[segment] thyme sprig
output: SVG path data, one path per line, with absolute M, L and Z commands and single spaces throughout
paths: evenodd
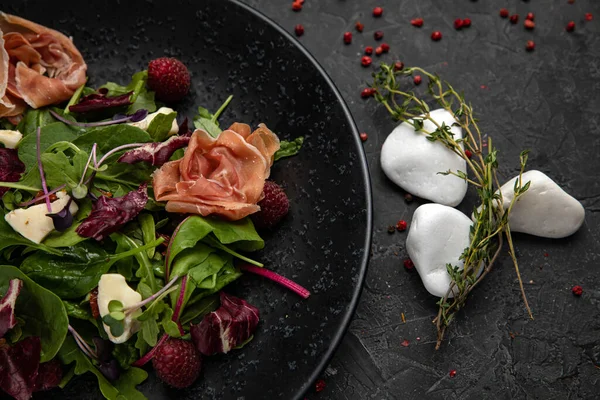
M 452 280 L 448 293 L 438 301 L 439 311 L 433 322 L 437 329 L 437 339 L 436 350 L 440 347 L 447 328 L 457 313 L 465 304 L 469 294 L 491 270 L 503 247 L 504 241 L 508 244 L 508 252 L 514 265 L 524 303 L 530 318 L 534 319 L 524 290 L 512 239 L 508 216 L 516 201 L 529 187 L 530 182 L 523 184 L 522 177 L 527 161 L 528 151 L 523 151 L 520 155 L 520 173 L 514 187 L 514 196 L 505 211 L 497 173 L 498 167 L 498 150 L 493 146 L 492 137 L 484 138 L 473 113 L 473 106 L 466 101 L 463 95 L 437 76 L 417 67 L 398 70 L 384 63 L 379 72 L 374 73 L 372 86 L 375 99 L 387 109 L 394 119 L 412 125 L 416 131 L 422 132 L 428 140 L 442 144 L 467 162 L 468 171 L 440 171 L 441 174 L 459 177 L 475 187 L 479 197 L 480 204 L 474 208 L 473 216 L 474 222 L 470 230 L 470 244 L 459 257 L 465 263 L 462 269 L 447 263 L 447 270 Z M 461 127 L 464 133 L 464 138 L 455 138 L 450 126 L 444 123 L 440 124 L 431 117 L 429 103 L 436 104 L 453 115 L 455 121 L 452 125 Z M 427 95 L 421 97 L 413 92 L 402 89 L 401 78 L 419 73 L 429 79 Z M 429 121 L 436 127 L 432 132 L 424 129 L 424 121 Z

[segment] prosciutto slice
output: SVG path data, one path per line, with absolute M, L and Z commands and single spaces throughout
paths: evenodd
M 256 203 L 261 200 L 264 184 L 270 173 L 274 154 L 279 148 L 279 138 L 262 123 L 253 133 L 248 125 L 235 122 L 230 128 L 224 131 L 215 139 L 203 130 L 194 130 L 183 159 L 168 162 L 155 172 L 153 185 L 156 201 L 167 201 L 166 210 L 170 212 L 200 214 L 204 216 L 215 214 L 230 220 L 238 220 L 261 209 Z
M 0 12 L 0 117 L 15 117 L 19 115 L 26 109 L 27 105 L 36 108 L 58 103 L 68 100 L 79 86 L 85 83 L 87 66 L 80 53 L 69 38 L 61 33 L 22 18 Z

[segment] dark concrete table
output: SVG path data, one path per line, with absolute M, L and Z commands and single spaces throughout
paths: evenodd
M 302 12 L 292 12 L 291 1 L 245 0 L 290 31 L 300 22 L 306 29 L 300 40 L 322 64 L 341 91 L 361 131 L 370 135 L 364 146 L 370 164 L 375 206 L 373 253 L 360 305 L 345 339 L 323 377 L 327 387 L 319 393 L 309 393 L 309 399 L 417 399 L 428 398 L 461 399 L 588 399 L 600 397 L 600 156 L 600 3 L 592 0 L 566 0 L 494 2 L 488 1 L 306 0 Z M 435 331 L 431 321 L 436 312 L 436 299 L 426 293 L 416 273 L 408 273 L 403 268 L 405 233 L 388 234 L 387 227 L 400 219 L 409 220 L 418 203 L 405 204 L 402 191 L 386 179 L 378 164 L 381 145 L 395 125 L 374 101 L 364 102 L 359 95 L 374 68 L 361 68 L 360 59 L 364 46 L 376 46 L 372 32 L 382 30 L 392 50 L 373 62 L 398 60 L 434 71 L 463 91 L 478 112 L 484 132 L 493 137 L 499 149 L 502 181 L 518 172 L 518 154 L 521 149 L 531 149 L 529 168 L 542 170 L 586 207 L 586 223 L 571 239 L 553 240 L 514 235 L 524 282 L 535 320 L 528 320 L 519 293 L 515 273 L 507 254 L 472 296 L 450 331 L 442 349 L 434 351 Z M 513 25 L 499 17 L 500 6 L 520 15 L 519 24 Z M 454 18 L 471 18 L 471 28 L 457 32 L 453 27 Z M 536 29 L 527 32 L 522 25 L 527 12 L 535 12 Z M 351 30 L 354 36 L 352 45 L 343 45 L 342 33 Z M 426 22 L 421 29 L 410 26 L 409 19 L 422 17 Z M 470 211 L 475 199 L 471 193 L 459 208 Z M 374 6 L 384 7 L 384 17 L 376 19 L 370 14 Z M 584 295 L 578 299 L 571 292 L 572 285 L 583 285 Z M 439 29 L 443 35 L 441 42 L 432 42 L 430 33 Z M 525 52 L 525 42 L 535 40 L 535 52 Z M 574 32 L 568 33 L 564 28 L 571 19 L 577 24 Z M 362 35 L 353 26 L 358 19 L 366 26 Z M 588 22 L 583 19 L 587 11 L 597 18 Z

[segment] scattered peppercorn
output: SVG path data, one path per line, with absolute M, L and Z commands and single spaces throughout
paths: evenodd
M 535 22 L 534 22 L 530 20 L 526 19 L 524 23 L 524 27 L 527 29 L 531 30 L 535 28 Z
M 361 141 L 365 142 L 368 138 L 368 137 L 367 133 L 362 132 L 362 134 L 361 132 L 359 136 L 361 140 Z
M 566 26 L 566 28 L 565 28 L 567 32 L 571 32 L 575 30 L 575 23 L 574 21 L 570 21 Z
M 406 347 L 408 347 L 410 342 L 406 339 L 401 342 L 401 346 Z
M 380 46 L 378 46 L 375 50 L 375 54 L 378 56 L 380 56 L 383 52 L 383 48 Z
M 292 5 L 292 10 L 295 11 L 301 11 L 302 8 L 302 4 L 299 2 L 294 1 Z
M 472 158 L 472 152 L 470 150 L 466 149 L 465 151 L 465 155 L 470 159 Z
M 449 376 L 452 378 L 456 376 L 457 372 L 456 370 L 452 370 L 449 372 Z
M 383 13 L 383 8 L 381 7 L 375 7 L 373 10 L 373 16 L 376 17 L 381 17 Z
M 406 193 L 404 196 L 404 198 L 405 202 L 410 203 L 413 201 L 413 197 L 410 193 Z
M 466 18 L 462 20 L 463 27 L 466 28 L 470 27 L 471 26 L 471 22 L 470 18 Z
M 411 259 L 405 259 L 403 262 L 404 267 L 408 270 L 412 270 L 414 268 L 414 264 Z
M 298 37 L 303 35 L 304 33 L 304 29 L 303 25 L 299 24 L 295 26 L 295 33 Z
M 583 291 L 583 288 L 579 285 L 575 285 L 577 286 L 573 286 L 572 291 L 573 295 L 578 296 L 578 297 L 582 295 Z
M 389 44 L 385 43 L 382 43 L 380 47 L 381 47 L 383 52 L 385 53 L 389 52 L 390 48 Z
M 361 60 L 361 63 L 363 67 L 367 67 L 371 65 L 372 61 L 371 57 L 367 56 L 363 56 Z
M 361 95 L 362 98 L 367 98 L 373 96 L 376 90 L 373 88 L 366 88 L 362 90 Z
M 316 392 L 320 392 L 324 390 L 326 386 L 326 384 L 324 380 L 322 379 L 318 379 L 315 384 L 315 388 Z
M 375 31 L 374 34 L 374 39 L 378 41 L 382 39 L 384 35 L 385 34 L 381 31 Z
M 352 33 L 350 32 L 345 32 L 343 35 L 343 40 L 345 44 L 350 44 L 352 41 Z
M 463 26 L 463 20 L 459 18 L 456 18 L 454 22 L 454 27 L 456 30 L 460 30 Z
M 369 46 L 368 45 L 365 49 L 365 54 L 370 55 L 373 53 L 373 47 Z
M 406 230 L 408 226 L 407 222 L 404 220 L 399 220 L 396 225 L 396 229 L 401 232 Z
M 513 25 L 514 24 L 518 23 L 519 17 L 519 15 L 518 14 L 514 14 L 510 16 L 510 21 Z
M 593 19 L 593 14 L 591 13 L 586 13 L 585 16 L 585 20 L 588 21 L 592 21 Z
M 364 28 L 364 24 L 363 24 L 360 22 L 356 22 L 355 27 L 358 32 L 363 32 Z
M 416 19 L 411 19 L 410 24 L 416 27 L 422 27 L 424 23 L 424 22 L 423 18 L 414 18 Z
M 535 48 L 535 42 L 531 40 L 528 40 L 526 43 L 526 50 L 530 52 L 534 50 Z
M 575 0 L 568 0 L 569 5 L 570 4 L 574 4 L 575 2 Z
M 421 83 L 422 79 L 420 75 L 417 75 L 413 77 L 413 81 L 415 85 L 419 85 Z
M 504 8 L 501 8 L 499 14 L 501 18 L 507 18 L 509 16 L 509 12 L 508 9 Z
M 404 63 L 399 61 L 398 61 L 394 63 L 394 70 L 397 71 L 401 71 L 404 67 Z
M 526 18 L 528 20 L 534 21 L 535 17 L 533 13 L 532 12 L 528 12 L 530 13 L 527 13 Z
M 438 41 L 442 39 L 442 35 L 440 31 L 433 31 L 431 35 L 431 39 L 434 41 Z
M 387 231 L 390 235 L 391 234 L 395 233 L 396 229 L 393 225 L 389 225 L 387 229 Z

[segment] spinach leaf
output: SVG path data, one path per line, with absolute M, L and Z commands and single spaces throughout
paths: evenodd
M 42 349 L 41 356 L 41 362 L 49 361 L 56 355 L 65 339 L 68 327 L 68 317 L 64 306 L 60 298 L 48 290 L 35 283 L 17 268 L 10 266 L 0 266 L 0 293 L 4 294 L 8 289 L 9 280 L 16 278 L 23 281 L 23 286 L 17 300 L 15 311 L 17 316 L 25 322 L 22 328 L 23 337 L 34 336 L 40 337 Z
M 158 240 L 147 245 L 141 246 L 128 251 L 115 254 L 110 254 L 100 245 L 90 241 L 86 241 L 74 246 L 63 249 L 63 257 L 51 256 L 37 252 L 25 259 L 21 265 L 21 270 L 37 283 L 52 291 L 63 299 L 76 299 L 84 296 L 96 286 L 102 274 L 107 273 L 113 264 L 119 260 L 144 252 L 151 247 L 155 247 L 162 241 Z
M 114 197 L 121 197 L 133 190 L 137 189 L 141 183 L 150 181 L 153 172 L 155 168 L 146 163 L 135 164 L 117 163 L 113 163 L 104 171 L 98 172 L 94 181 L 94 186 L 98 188 L 112 193 Z
M 89 320 L 87 321 L 93 320 L 93 316 L 89 307 L 85 307 L 80 304 L 79 303 L 65 300 L 63 300 L 63 304 L 66 310 L 68 316 L 74 318 L 84 320 Z
M 41 158 L 48 187 L 57 187 L 66 183 L 78 181 L 82 172 L 75 169 L 70 159 L 63 151 L 55 153 L 45 153 L 41 154 Z M 21 184 L 34 187 L 41 187 L 41 180 L 38 168 L 32 168 L 20 182 Z
M 188 305 L 185 311 L 180 318 L 180 322 L 185 325 L 211 312 L 216 310 L 220 304 L 218 295 L 214 294 L 206 297 L 201 297 L 198 299 L 193 298 L 188 302 L 192 305 Z
M 12 246 L 20 245 L 25 246 L 29 249 L 34 249 L 41 250 L 45 252 L 60 256 L 62 252 L 56 249 L 51 248 L 44 244 L 37 244 L 25 238 L 13 230 L 13 228 L 5 221 L 4 214 L 0 213 L 0 251 Z
M 284 140 L 280 142 L 280 148 L 274 155 L 274 161 L 278 160 L 285 157 L 290 157 L 295 155 L 299 153 L 299 152 L 302 147 L 304 141 L 304 137 L 298 137 L 291 141 L 286 141 Z
M 92 209 L 92 204 L 90 199 L 87 198 L 79 201 L 79 209 L 75 216 L 75 222 L 66 230 L 62 232 L 55 231 L 51 232 L 43 242 L 44 245 L 54 248 L 71 247 L 88 239 L 79 235 L 76 231 L 82 221 L 88 217 Z
M 47 108 L 40 109 L 29 109 L 24 115 L 22 119 L 17 126 L 17 130 L 21 132 L 24 137 L 35 133 L 38 127 L 43 127 L 47 125 L 55 122 L 55 120 L 49 112 Z
M 85 151 L 89 154 L 94 144 L 97 144 L 97 151 L 99 156 L 115 148 L 125 144 L 138 143 L 144 143 L 152 141 L 148 133 L 136 127 L 125 124 L 118 124 L 105 126 L 89 128 L 81 135 L 72 141 L 74 145 Z
M 150 136 L 154 142 L 162 142 L 167 138 L 172 127 L 173 122 L 177 115 L 176 111 L 168 114 L 164 114 L 160 113 L 155 116 L 152 121 L 148 127 L 147 131 Z
M 132 102 L 127 111 L 130 114 L 141 109 L 145 109 L 149 112 L 154 112 L 157 108 L 155 102 L 155 96 L 154 92 L 148 90 L 146 85 L 147 79 L 147 71 L 143 70 L 134 74 L 130 83 L 126 86 L 122 86 L 113 82 L 108 82 L 100 88 L 107 88 L 108 90 L 107 96 L 118 96 L 133 91 L 132 95 L 130 99 Z
M 140 384 L 147 379 L 148 373 L 142 369 L 132 367 L 122 373 L 118 380 L 112 385 L 105 377 L 81 351 L 77 346 L 73 338 L 69 337 L 64 343 L 59 352 L 59 357 L 63 364 L 67 364 L 75 363 L 74 374 L 79 375 L 89 372 L 93 373 L 97 378 L 99 387 L 105 398 L 109 400 L 144 400 L 147 398 L 135 388 Z
M 40 145 L 40 151 L 41 153 L 45 152 L 48 147 L 62 141 L 71 142 L 76 139 L 80 131 L 76 128 L 67 125 L 61 122 L 56 122 L 45 125 L 41 128 Z M 18 155 L 20 160 L 24 163 L 26 168 L 25 173 L 26 174 L 33 168 L 37 167 L 37 139 L 35 134 L 30 134 L 23 137 L 18 147 Z

